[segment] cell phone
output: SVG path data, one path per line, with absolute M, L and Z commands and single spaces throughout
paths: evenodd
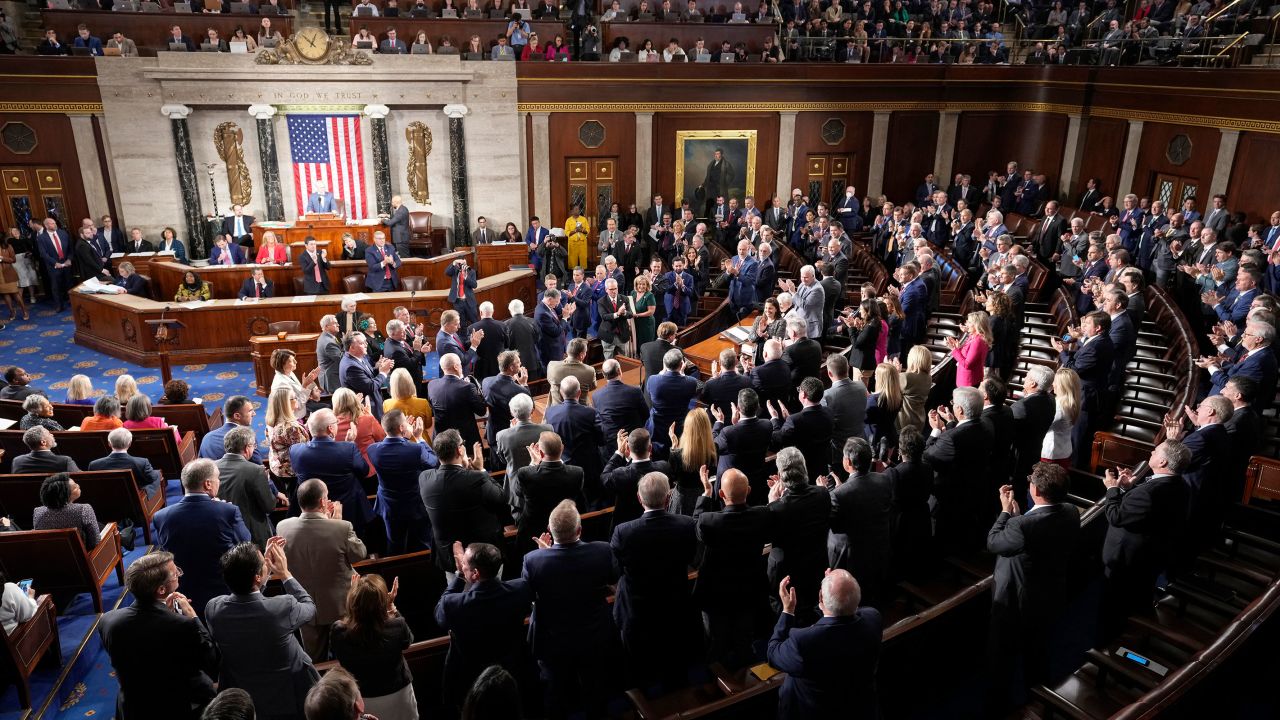
M 33 579 L 30 578 L 21 580 L 16 583 L 17 587 L 22 591 L 22 593 L 26 594 L 33 583 Z
M 1067 333 L 1062 336 L 1062 341 L 1065 343 L 1070 343 L 1075 342 L 1075 338 L 1069 333 Z

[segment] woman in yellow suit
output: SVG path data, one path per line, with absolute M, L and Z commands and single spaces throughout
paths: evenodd
M 590 231 L 590 224 L 588 218 L 581 214 L 580 206 L 575 205 L 571 207 L 571 215 L 565 220 L 564 227 L 567 238 L 567 269 L 571 270 L 575 267 L 586 267 L 588 262 L 588 239 Z

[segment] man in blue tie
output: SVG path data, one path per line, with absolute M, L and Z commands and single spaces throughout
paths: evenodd
M 1280 209 L 1271 214 L 1270 219 L 1270 225 L 1266 230 L 1264 236 L 1263 249 L 1265 253 L 1270 253 L 1280 251 Z
M 397 290 L 399 281 L 397 269 L 402 263 L 401 259 L 393 246 L 387 245 L 385 233 L 377 230 L 374 234 L 374 244 L 366 249 L 366 261 L 368 269 L 366 276 L 366 287 L 373 292 L 389 292 Z
M 327 184 L 323 181 L 318 181 L 312 185 L 312 192 L 309 197 L 306 209 L 308 213 L 331 213 L 335 211 L 335 203 L 333 194 L 328 191 Z
M 232 215 L 224 217 L 222 225 L 222 233 L 232 238 L 234 242 L 242 246 L 253 247 L 253 240 L 251 228 L 255 221 L 254 217 L 243 214 L 243 205 L 235 204 L 232 208 Z
M 1234 290 L 1224 297 L 1219 297 L 1215 291 L 1202 294 L 1201 300 L 1217 318 L 1221 322 L 1229 321 L 1239 326 L 1244 324 L 1253 301 L 1257 294 L 1261 276 L 1254 271 L 1242 268 L 1238 271 Z

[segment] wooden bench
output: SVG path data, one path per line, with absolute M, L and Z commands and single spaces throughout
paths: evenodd
M 101 470 L 71 473 L 71 477 L 81 486 L 80 502 L 91 505 L 100 522 L 118 522 L 129 519 L 142 529 L 146 543 L 151 545 L 151 519 L 158 510 L 164 507 L 166 500 L 163 488 L 150 499 L 138 486 L 130 470 Z M 21 527 L 31 528 L 34 509 L 40 505 L 39 488 L 48 475 L 40 473 L 0 475 L 0 507 Z
M 1242 503 L 1248 505 L 1255 499 L 1272 501 L 1280 500 L 1280 461 L 1272 457 L 1256 455 L 1250 458 L 1246 474 L 1246 480 Z
M 184 404 L 157 404 L 153 406 L 153 411 L 156 416 L 163 417 L 168 424 L 178 427 L 181 432 L 194 432 L 197 444 L 212 429 L 224 424 L 221 405 L 214 403 L 211 413 L 205 414 L 209 406 L 193 403 Z M 86 418 L 94 416 L 93 406 L 67 403 L 51 403 L 53 410 L 53 419 L 66 428 L 81 426 Z M 0 400 L 0 418 L 18 420 L 26 414 L 22 407 L 22 401 L 10 400 Z
M 51 595 L 40 595 L 37 601 L 37 608 L 33 617 L 20 624 L 10 633 L 0 633 L 0 681 L 11 682 L 17 689 L 21 708 L 29 711 L 32 706 L 29 677 L 42 661 L 55 667 L 61 665 L 60 643 L 56 621 L 56 611 Z
M 90 593 L 96 613 L 104 612 L 101 589 L 113 570 L 122 585 L 123 579 L 122 543 L 117 525 L 113 522 L 104 526 L 97 546 L 90 550 L 86 549 L 79 530 L 71 528 L 0 533 L 0 566 L 9 578 L 32 578 L 38 591 L 54 594 L 61 592 Z
M 180 443 L 175 439 L 173 430 L 169 428 L 134 430 L 130 454 L 149 459 L 165 478 L 178 477 L 183 466 L 196 458 L 197 446 L 193 432 L 184 432 Z M 58 445 L 55 450 L 58 454 L 69 456 L 82 468 L 87 468 L 91 461 L 107 456 L 111 451 L 107 438 L 108 431 L 64 431 L 52 433 Z M 11 473 L 13 457 L 30 452 L 22 440 L 23 430 L 2 430 L 0 434 L 0 446 L 6 453 L 0 461 L 0 473 Z

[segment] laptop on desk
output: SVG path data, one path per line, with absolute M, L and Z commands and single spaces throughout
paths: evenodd
M 117 12 L 139 12 L 139 4 L 137 0 L 117 0 L 113 5 L 113 10 Z
M 205 42 L 200 44 L 200 50 L 203 52 L 218 52 L 220 48 L 219 47 L 208 42 Z
M 695 62 L 700 63 L 710 63 L 712 59 L 711 53 L 698 53 L 695 58 Z
M 192 12 L 191 2 L 175 2 L 173 8 L 175 13 L 180 13 L 191 14 Z
M 475 52 L 467 52 L 462 54 L 462 59 L 468 61 L 478 61 L 483 59 L 483 54 Z
M 251 5 L 246 2 L 230 2 L 230 10 L 232 14 L 249 14 Z
M 370 40 L 357 40 L 355 43 L 355 49 L 374 50 L 374 41 Z
M 156 13 L 161 12 L 161 8 L 158 2 L 143 1 L 140 5 L 140 12 L 149 13 Z
M 719 61 L 722 63 L 731 63 L 735 61 L 735 57 L 733 53 L 720 53 L 720 57 Z
M 410 54 L 429 54 L 429 50 L 427 45 L 417 44 L 411 46 Z
M 236 41 L 234 40 L 229 42 L 229 50 L 231 54 L 248 54 L 248 43 L 245 41 Z
M 482 10 L 471 10 L 469 9 L 465 11 L 464 16 L 467 19 L 473 19 L 477 20 L 486 18 Z
M 458 15 L 456 9 L 443 9 L 440 14 L 440 18 L 445 19 L 457 19 Z
M 259 48 L 275 48 L 277 45 L 277 40 L 273 37 L 271 38 L 264 38 L 259 44 Z
M 168 45 L 168 50 L 172 52 L 187 52 L 188 50 L 187 46 L 183 43 L 179 42 L 169 42 Z
M 104 56 L 113 57 L 117 57 L 121 56 L 121 51 L 119 47 L 104 47 Z
M 654 15 L 651 13 L 642 13 L 637 15 L 636 20 L 638 22 L 652 22 L 654 19 Z
M 90 48 L 84 47 L 74 47 L 74 46 L 70 48 L 72 56 L 84 57 L 85 56 L 91 56 L 92 52 Z

